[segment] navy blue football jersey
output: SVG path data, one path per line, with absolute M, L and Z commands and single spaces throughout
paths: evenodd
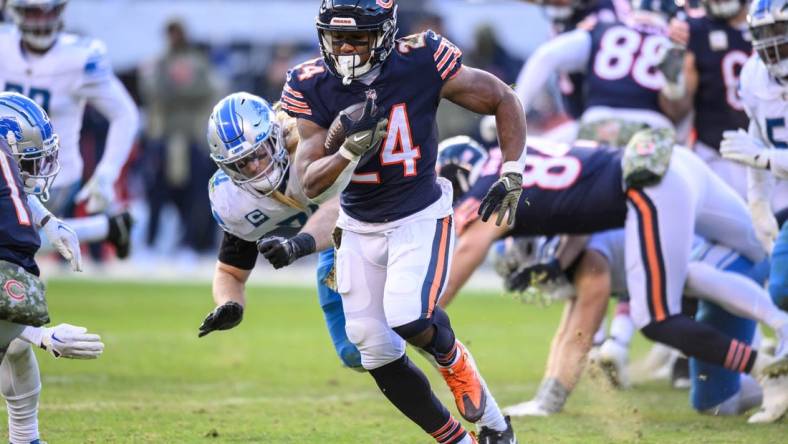
M 376 78 L 368 85 L 356 80 L 346 87 L 340 78 L 330 73 L 321 58 L 291 68 L 281 97 L 282 107 L 289 115 L 309 120 L 327 129 L 339 112 L 349 106 L 363 101 L 369 96 L 374 97 L 376 105 L 389 119 L 388 133 L 376 154 L 360 162 L 348 186 L 342 193 L 340 199 L 343 210 L 352 217 L 363 222 L 378 223 L 400 219 L 420 211 L 439 199 L 441 191 L 436 182 L 435 166 L 438 140 L 436 116 L 442 85 L 460 71 L 462 64 L 462 52 L 448 40 L 431 31 L 397 39 L 394 50 L 382 64 Z
M 657 68 L 662 48 L 667 46 L 669 42 L 662 29 L 643 26 L 626 25 L 622 23 L 597 23 L 590 32 L 592 42 L 591 55 L 587 71 L 587 107 L 600 106 L 616 108 L 631 108 L 661 112 L 658 102 L 658 93 L 664 83 L 664 78 Z
M 523 182 L 523 191 L 518 205 L 515 223 L 509 235 L 526 235 L 585 234 L 624 226 L 627 208 L 626 199 L 622 185 L 621 149 L 603 148 L 578 140 L 573 146 L 560 144 L 533 146 L 529 143 Z M 494 149 L 476 182 L 459 200 L 455 209 L 455 221 L 459 234 L 478 216 L 478 209 L 481 201 L 490 187 L 499 177 L 501 165 L 501 150 Z
M 607 23 L 614 23 L 625 17 L 630 11 L 630 6 L 628 0 L 592 0 L 575 9 L 572 15 L 565 23 L 561 23 L 561 32 L 567 32 L 573 30 L 583 21 L 592 17 L 598 22 Z M 566 76 L 560 83 L 564 109 L 572 118 L 579 119 L 585 110 L 586 106 L 586 85 L 584 73 L 573 73 Z
M 39 270 L 33 257 L 40 246 L 40 240 L 28 207 L 25 193 L 17 164 L 4 140 L 0 138 L 0 215 L 0 259 L 21 266 L 29 272 L 35 275 L 39 275 Z
M 689 19 L 690 35 L 688 50 L 694 54 L 699 83 L 694 99 L 694 107 L 695 111 L 694 124 L 698 140 L 712 148 L 718 149 L 723 131 L 738 128 L 747 128 L 749 120 L 738 95 L 739 73 L 752 52 L 751 43 L 744 38 L 748 32 L 744 29 L 735 29 L 724 21 L 706 17 Z

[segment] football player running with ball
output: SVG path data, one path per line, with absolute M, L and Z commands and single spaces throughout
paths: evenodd
M 439 443 L 466 444 L 476 441 L 436 398 L 424 374 L 405 356 L 405 341 L 433 356 L 454 396 L 460 415 L 481 427 L 478 440 L 485 443 L 515 443 L 513 431 L 501 414 L 466 347 L 457 340 L 446 313 L 435 305 L 442 294 L 450 268 L 453 245 L 452 192 L 449 182 L 436 178 L 437 134 L 435 119 L 440 100 L 445 98 L 479 114 L 495 114 L 505 162 L 500 178 L 492 185 L 480 210 L 485 221 L 496 211 L 499 225 L 508 212 L 508 223 L 512 223 L 521 190 L 525 139 L 525 118 L 520 103 L 512 89 L 488 73 L 462 65 L 462 52 L 446 39 L 430 31 L 395 40 L 397 29 L 397 6 L 395 0 L 323 0 L 317 22 L 322 57 L 292 68 L 282 95 L 283 109 L 296 118 L 300 141 L 295 166 L 307 196 L 312 199 L 340 189 L 341 207 L 337 224 L 337 288 L 342 297 L 347 336 L 359 349 L 363 367 L 367 369 L 389 401 Z M 338 151 L 329 153 L 324 147 L 330 125 L 341 111 L 360 102 L 367 103 L 358 119 L 343 117 L 346 137 Z

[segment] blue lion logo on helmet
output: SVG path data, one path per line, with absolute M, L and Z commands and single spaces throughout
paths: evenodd
M 21 127 L 15 117 L 7 116 L 2 116 L 0 119 L 0 137 L 1 137 L 7 140 L 9 132 L 13 134 L 17 141 L 23 139 L 23 135 Z

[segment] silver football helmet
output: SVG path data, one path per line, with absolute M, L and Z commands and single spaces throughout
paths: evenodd
M 8 0 L 6 9 L 21 33 L 22 40 L 34 49 L 44 51 L 52 46 L 63 26 L 62 13 L 68 0 Z
M 58 137 L 54 132 L 48 116 L 45 111 L 32 100 L 20 94 L 12 92 L 2 92 L 0 96 L 0 136 L 6 140 L 17 163 L 20 171 L 26 193 L 40 195 L 45 202 L 48 198 L 49 187 L 60 169 L 58 159 L 59 141 Z
M 245 190 L 257 196 L 268 195 L 277 189 L 283 181 L 289 164 L 289 157 L 284 145 L 282 130 L 270 105 L 263 98 L 244 92 L 238 92 L 225 97 L 214 107 L 209 120 L 207 135 L 211 158 L 227 175 L 235 183 Z
M 754 0 L 751 5 L 747 19 L 752 36 L 753 50 L 757 52 L 759 56 L 773 77 L 782 82 L 788 82 L 788 0 Z

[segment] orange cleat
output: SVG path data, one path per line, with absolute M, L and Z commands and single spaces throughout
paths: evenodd
M 460 414 L 467 421 L 475 423 L 481 419 L 486 405 L 486 395 L 484 385 L 474 362 L 468 351 L 463 344 L 458 341 L 456 342 L 458 357 L 454 364 L 448 367 L 439 367 L 441 374 L 454 395 L 455 401 Z

